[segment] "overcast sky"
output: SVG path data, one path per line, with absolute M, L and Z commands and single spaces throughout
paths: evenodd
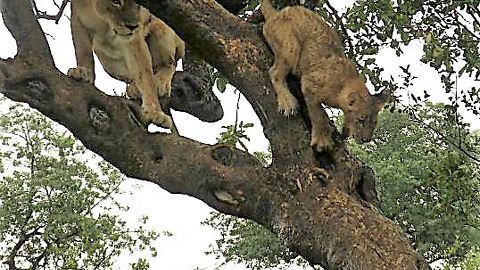
M 132 191 L 133 195 L 122 195 L 121 200 L 130 206 L 132 215 L 125 217 L 133 222 L 138 216 L 144 214 L 150 217 L 150 225 L 159 231 L 166 230 L 173 232 L 173 236 L 169 238 L 162 237 L 156 242 L 159 253 L 158 257 L 151 262 L 151 269 L 157 269 L 188 270 L 197 267 L 201 269 L 212 269 L 215 264 L 214 256 L 205 256 L 203 252 L 207 250 L 209 245 L 218 237 L 217 233 L 208 227 L 200 226 L 200 222 L 207 218 L 212 210 L 200 201 L 183 195 L 172 195 L 153 184 L 136 180 L 128 180 L 124 185 L 124 189 Z M 181 135 L 206 143 L 213 144 L 224 126 L 234 124 L 237 95 L 229 86 L 225 93 L 216 92 L 222 103 L 225 113 L 225 117 L 217 123 L 204 123 L 187 114 L 174 112 L 173 117 Z M 64 16 L 58 25 L 51 21 L 40 21 L 44 31 L 49 34 L 48 39 L 58 69 L 65 73 L 71 67 L 76 66 L 69 26 L 69 22 Z M 390 75 L 399 76 L 401 72 L 398 66 L 405 66 L 412 62 L 417 63 L 422 53 L 421 42 L 412 42 L 404 56 L 398 58 L 392 50 L 383 50 L 377 59 L 384 59 L 384 67 Z M 240 107 L 239 118 L 245 122 L 254 122 L 254 127 L 248 130 L 248 135 L 253 139 L 249 142 L 245 142 L 250 151 L 267 151 L 268 142 L 263 135 L 259 121 L 247 101 L 242 97 Z M 439 79 L 434 70 L 427 65 L 421 64 L 416 64 L 411 66 L 411 71 L 415 74 L 422 74 L 410 91 L 422 93 L 424 89 L 433 91 L 442 87 Z M 126 85 L 109 77 L 97 61 L 96 68 L 96 86 L 101 90 L 109 94 L 123 93 Z M 0 58 L 13 57 L 16 53 L 16 47 L 15 42 L 4 26 L 3 19 L 0 23 Z M 476 130 L 480 128 L 480 122 L 478 118 L 470 114 L 463 114 Z M 47 0 L 38 1 L 40 9 L 47 10 L 54 10 Z M 430 99 L 435 102 L 446 101 L 445 96 L 437 95 Z M 470 87 L 472 81 L 459 81 L 459 87 Z M 119 265 L 124 265 L 131 261 L 125 256 L 119 260 Z M 225 269 L 245 269 L 244 267 L 231 265 Z M 65 14 L 71 14 L 68 6 Z M 341 1 L 333 1 L 337 5 Z M 349 4 L 354 1 L 347 1 Z

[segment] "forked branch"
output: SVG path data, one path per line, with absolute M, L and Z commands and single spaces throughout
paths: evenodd
M 59 21 L 63 15 L 65 9 L 70 0 L 63 0 L 60 6 L 57 5 L 55 1 L 54 2 L 55 4 L 59 9 L 56 15 L 53 15 L 47 14 L 47 12 L 39 10 L 37 6 L 35 1 L 33 1 L 33 3 L 37 19 L 41 19 L 54 20 L 57 25 Z

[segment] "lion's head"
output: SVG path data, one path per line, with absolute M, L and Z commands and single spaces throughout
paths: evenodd
M 137 4 L 132 0 L 92 0 L 95 11 L 99 17 L 106 21 L 115 32 L 117 34 L 123 36 L 130 36 L 139 30 L 148 19 L 149 13 L 146 9 Z
M 368 90 L 362 80 L 358 80 L 358 83 L 349 85 L 349 87 L 357 86 L 348 96 L 348 105 L 345 111 L 344 108 L 344 114 L 343 137 L 351 136 L 359 143 L 367 142 L 371 140 L 377 121 L 377 114 L 384 106 L 389 95 L 389 93 L 385 90 L 378 94 L 372 96 L 368 94 Z

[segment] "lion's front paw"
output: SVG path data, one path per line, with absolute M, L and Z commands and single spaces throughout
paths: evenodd
M 152 121 L 154 124 L 166 129 L 172 129 L 173 123 L 171 117 L 167 115 L 162 112 L 161 114 L 157 114 L 155 118 Z
M 311 142 L 311 146 L 315 148 L 316 151 L 320 153 L 329 151 L 333 149 L 334 145 L 334 143 L 329 135 L 320 135 L 313 132 L 312 135 Z
M 286 116 L 294 115 L 296 112 L 298 108 L 298 102 L 294 96 L 290 94 L 291 95 L 280 95 L 277 97 L 278 107 L 278 111 Z
M 158 96 L 160 97 L 167 96 L 165 97 L 170 97 L 171 95 L 171 80 L 169 79 L 165 79 L 167 80 L 158 80 L 157 83 L 156 87 Z
M 85 81 L 93 84 L 95 76 L 94 75 L 94 71 L 85 67 L 80 66 L 75 68 L 70 68 L 67 73 L 67 77 L 68 76 L 74 79 L 82 81 Z
M 171 117 L 167 115 L 158 107 L 154 104 L 142 104 L 142 106 L 144 117 L 146 121 L 167 129 L 171 129 L 173 124 Z

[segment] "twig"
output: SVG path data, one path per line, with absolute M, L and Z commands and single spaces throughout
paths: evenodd
M 440 136 L 440 139 L 452 145 L 458 149 L 471 159 L 479 163 L 480 163 L 480 159 L 474 156 L 466 150 L 461 147 L 461 145 L 459 145 L 450 140 L 447 136 L 442 133 L 435 128 L 428 124 L 420 120 L 415 114 L 413 109 L 409 106 L 406 107 L 412 112 L 408 114 L 410 115 L 410 117 L 416 122 L 424 126 Z
M 35 13 L 36 14 L 42 13 L 41 12 L 38 8 L 36 4 L 36 0 L 35 2 L 34 0 L 30 2 L 32 3 Z
M 475 6 L 471 7 L 470 5 L 467 9 L 467 13 L 469 13 L 475 21 L 479 24 L 480 24 L 480 20 L 474 15 L 476 15 L 480 14 L 480 9 L 479 11 L 478 7 Z M 472 10 L 475 9 L 475 11 Z
M 471 37 L 475 37 L 476 39 L 480 39 L 480 36 L 477 35 L 469 29 L 468 28 L 466 25 L 459 20 L 457 18 L 457 23 L 460 25 L 468 32 L 473 36 Z M 463 16 L 461 13 L 456 10 L 455 9 L 455 14 L 459 17 L 460 17 L 465 21 L 467 21 Z
M 239 90 L 238 97 L 236 111 L 236 115 L 234 129 L 236 132 L 238 123 L 239 115 L 239 104 L 241 96 L 241 94 Z
M 66 5 L 71 1 L 69 0 L 63 0 L 61 6 L 59 6 L 59 9 L 58 13 L 55 15 L 51 15 L 44 13 L 46 12 L 39 11 L 35 3 L 34 6 L 36 13 L 36 17 L 37 19 L 41 19 L 54 20 L 57 25 L 62 16 L 66 7 Z M 58 5 L 54 2 L 57 7 L 58 7 Z
M 60 9 L 60 7 L 55 0 L 52 0 L 53 4 L 58 8 Z

